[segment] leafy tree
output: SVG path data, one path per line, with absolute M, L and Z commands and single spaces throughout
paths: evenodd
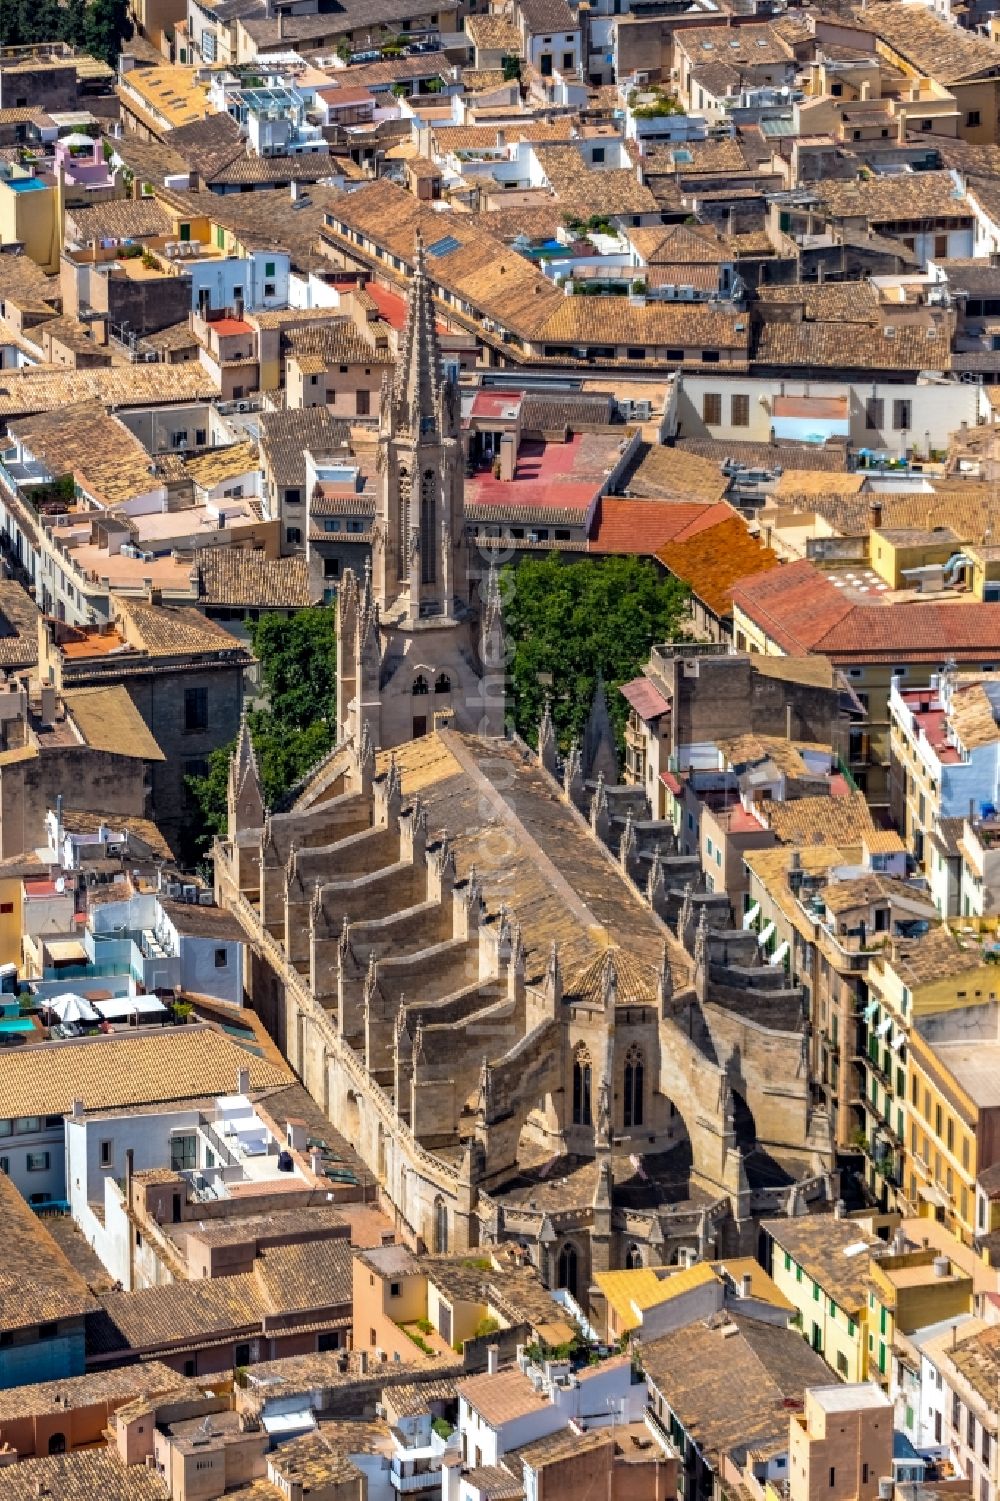
M 514 568 L 505 569 L 503 583 L 506 626 L 514 648 L 511 666 L 514 725 L 523 737 L 534 743 L 547 695 L 551 695 L 552 714 L 560 745 L 565 749 L 584 729 L 599 675 L 605 680 L 611 717 L 620 741 L 628 712 L 617 687 L 639 673 L 653 644 L 683 635 L 688 593 L 677 581 L 663 578 L 652 563 L 632 556 L 564 563 L 554 553 L 543 560 L 525 558 Z
M 289 617 L 269 613 L 249 625 L 253 650 L 259 660 L 268 707 L 252 711 L 247 718 L 257 756 L 265 802 L 271 808 L 331 749 L 336 735 L 334 611 L 317 607 L 297 612 Z M 228 773 L 233 744 L 212 751 L 206 776 L 186 778 L 193 814 L 185 852 L 193 857 L 204 856 L 214 838 L 226 832 Z
M 265 614 L 249 626 L 253 651 L 259 659 L 271 716 L 289 726 L 303 729 L 318 719 L 333 724 L 335 717 L 335 641 L 333 612 L 330 608 L 316 607 L 297 612 L 287 617 L 277 614 Z
M 84 45 L 89 53 L 104 60 L 113 67 L 117 64 L 122 41 L 132 35 L 126 0 L 91 0 L 86 11 L 84 30 Z

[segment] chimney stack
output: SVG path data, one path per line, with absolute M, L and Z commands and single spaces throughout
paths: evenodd
M 499 1347 L 495 1344 L 490 1344 L 487 1348 L 487 1373 L 493 1375 L 497 1374 L 499 1370 Z
M 870 513 L 870 528 L 875 531 L 881 527 L 883 519 L 883 506 L 881 500 L 873 500 L 870 503 L 869 509 Z
M 249 1069 L 245 1068 L 240 1068 L 238 1072 L 237 1083 L 237 1093 L 241 1095 L 248 1095 L 250 1087 L 250 1076 Z

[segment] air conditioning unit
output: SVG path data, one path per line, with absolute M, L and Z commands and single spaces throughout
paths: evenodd
M 213 906 L 213 891 L 206 889 L 198 891 L 197 904 L 204 906 Z
M 197 900 L 197 892 L 198 888 L 192 884 L 184 884 L 183 889 L 183 902 L 191 904 L 195 904 Z
M 237 410 L 243 413 L 251 411 L 251 403 L 247 401 L 237 401 Z

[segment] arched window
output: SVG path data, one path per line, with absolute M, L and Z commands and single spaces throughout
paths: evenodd
M 643 1055 L 638 1046 L 633 1044 L 626 1053 L 624 1076 L 624 1125 L 626 1129 L 643 1125 L 644 1102 L 643 1095 Z
M 575 1298 L 577 1290 L 578 1262 L 577 1251 L 572 1243 L 566 1242 L 560 1250 L 557 1267 L 557 1281 L 558 1287 L 567 1289 Z
M 403 468 L 399 470 L 398 483 L 398 518 L 399 538 L 397 560 L 397 575 L 400 580 L 406 579 L 408 572 L 408 544 L 410 521 L 410 507 L 411 485 L 410 474 Z
M 48 1443 L 48 1453 L 51 1455 L 60 1455 L 66 1452 L 67 1445 L 65 1435 L 61 1432 L 55 1432 L 50 1437 Z
M 631 1243 L 628 1248 L 626 1254 L 626 1269 L 632 1270 L 639 1269 L 643 1266 L 643 1262 L 641 1250 L 635 1243 Z
M 413 696 L 420 696 L 429 694 L 429 686 L 427 680 L 422 674 L 418 674 L 413 681 L 412 692 Z
M 572 1118 L 575 1125 L 592 1125 L 591 1095 L 592 1087 L 592 1066 L 589 1051 L 581 1045 L 576 1052 L 573 1065 L 573 1087 Z
M 437 513 L 436 475 L 431 469 L 423 474 L 421 485 L 420 520 L 421 580 L 425 584 L 436 583 Z
M 437 1254 L 446 1254 L 448 1250 L 448 1220 L 447 1207 L 442 1197 L 438 1197 L 435 1201 L 435 1248 Z
M 446 694 L 451 692 L 451 683 L 450 678 L 447 674 L 442 672 L 436 680 L 434 690 L 435 694 Z

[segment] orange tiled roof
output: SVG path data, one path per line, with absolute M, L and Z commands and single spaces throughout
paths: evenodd
M 733 586 L 744 578 L 778 567 L 777 555 L 750 534 L 741 517 L 730 514 L 713 525 L 690 531 L 656 550 L 656 557 L 674 575 L 689 586 L 693 594 L 717 616 L 730 612 Z M 712 507 L 713 512 L 722 507 Z
M 713 524 L 705 521 L 706 513 L 715 513 L 720 509 L 716 505 L 700 501 L 625 499 L 604 496 L 600 501 L 588 549 L 594 553 L 654 555 L 658 549 L 701 524 Z

